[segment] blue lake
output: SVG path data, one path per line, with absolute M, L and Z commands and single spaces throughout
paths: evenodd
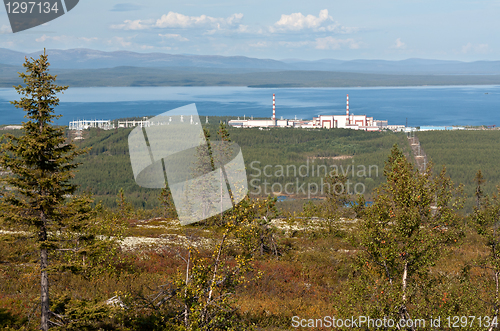
M 407 118 L 409 126 L 436 125 L 500 125 L 500 86 L 447 86 L 442 87 L 323 88 L 277 88 L 261 89 L 242 87 L 112 87 L 70 88 L 64 94 L 60 94 L 61 103 L 56 109 L 56 113 L 64 115 L 56 123 L 67 125 L 71 120 L 82 119 L 111 119 L 140 116 L 153 116 L 180 106 L 195 102 L 201 116 L 237 116 L 272 117 L 272 93 L 276 94 L 276 117 L 309 119 L 319 114 L 345 114 L 346 94 L 350 96 L 350 112 L 356 114 L 365 114 L 379 120 L 388 120 L 390 124 L 405 124 Z M 0 124 L 14 124 L 23 122 L 24 112 L 11 105 L 9 101 L 19 99 L 19 95 L 11 88 L 0 88 Z

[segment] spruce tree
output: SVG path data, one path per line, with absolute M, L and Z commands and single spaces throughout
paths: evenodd
M 88 199 L 71 198 L 77 187 L 69 182 L 73 176 L 72 170 L 78 166 L 73 159 L 84 151 L 77 151 L 74 145 L 66 143 L 63 128 L 54 126 L 53 121 L 62 115 L 54 115 L 54 109 L 59 103 L 59 98 L 55 95 L 68 87 L 55 85 L 56 76 L 49 74 L 49 63 L 45 53 L 37 59 L 25 59 L 26 73 L 19 73 L 25 84 L 14 87 L 21 96 L 20 100 L 11 102 L 15 107 L 25 110 L 27 121 L 22 124 L 22 135 L 18 137 L 10 134 L 2 136 L 0 166 L 10 174 L 2 179 L 5 186 L 0 200 L 1 220 L 5 223 L 11 224 L 18 228 L 36 233 L 40 257 L 41 283 L 41 330 L 48 330 L 50 326 L 49 280 L 48 276 L 49 260 L 49 250 L 57 248 L 54 239 L 62 228 L 75 232 L 79 228 L 73 223 L 83 221 L 80 212 L 88 213 Z

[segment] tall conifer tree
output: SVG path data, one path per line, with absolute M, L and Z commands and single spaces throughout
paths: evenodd
M 20 73 L 20 77 L 24 80 L 24 85 L 15 86 L 16 91 L 21 95 L 20 100 L 11 102 L 16 107 L 25 110 L 28 121 L 22 123 L 22 136 L 5 135 L 1 146 L 0 167 L 11 174 L 2 178 L 5 186 L 0 203 L 2 221 L 15 225 L 19 229 L 30 229 L 36 234 L 39 246 L 41 277 L 41 330 L 48 330 L 50 326 L 49 279 L 48 275 L 49 259 L 49 250 L 56 248 L 53 238 L 58 229 L 66 228 L 74 231 L 78 228 L 68 224 L 70 220 L 83 220 L 75 215 L 84 210 L 89 210 L 84 206 L 89 202 L 81 199 L 75 204 L 76 199 L 70 199 L 77 187 L 69 182 L 73 176 L 72 170 L 78 166 L 73 162 L 76 156 L 85 151 L 76 151 L 75 145 L 66 143 L 63 128 L 53 126 L 53 121 L 62 115 L 54 115 L 54 108 L 60 103 L 56 94 L 67 89 L 67 86 L 58 86 L 54 84 L 57 77 L 49 74 L 49 63 L 45 52 L 37 59 L 26 59 L 24 65 L 27 73 Z

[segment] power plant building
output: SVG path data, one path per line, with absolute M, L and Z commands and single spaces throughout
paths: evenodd
M 227 123 L 234 127 L 250 128 L 253 127 L 267 128 L 276 127 L 289 127 L 312 128 L 328 128 L 326 129 L 341 128 L 369 131 L 378 131 L 387 128 L 388 123 L 385 119 L 384 121 L 374 120 L 373 117 L 368 117 L 365 115 L 354 115 L 349 112 L 349 96 L 347 95 L 346 115 L 320 115 L 310 120 L 290 120 L 286 119 L 276 120 L 275 111 L 275 94 L 273 94 L 273 116 L 271 120 L 260 119 L 256 120 L 252 119 L 236 120 L 231 120 Z

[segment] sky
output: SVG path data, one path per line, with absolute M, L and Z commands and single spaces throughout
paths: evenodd
M 352 60 L 363 59 L 399 60 L 417 58 L 468 61 L 491 60 L 500 60 L 500 0 L 465 1 L 461 0 L 351 0 L 347 1 L 329 0 L 246 0 L 216 1 L 186 0 L 182 1 L 146 0 L 139 2 L 125 2 L 117 0 L 81 0 L 75 8 L 57 19 L 22 32 L 12 33 L 5 7 L 0 7 L 0 47 L 23 52 L 35 52 L 44 48 L 55 49 L 87 48 L 108 51 L 124 50 L 138 52 L 159 52 L 173 54 L 182 54 L 242 56 L 280 60 L 293 59 L 311 60 L 326 59 Z

